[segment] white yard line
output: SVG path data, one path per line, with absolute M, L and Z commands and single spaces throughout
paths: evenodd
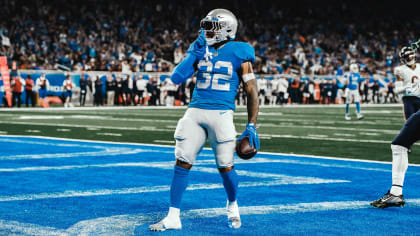
M 102 129 L 107 129 L 124 130 L 145 131 L 155 131 L 172 132 L 175 130 L 171 129 L 164 129 L 148 126 L 138 127 L 130 127 L 110 126 L 105 126 L 89 125 L 69 124 L 62 124 L 50 123 L 30 122 L 9 121 L 0 121 L 0 123 L 7 124 L 13 124 L 34 125 L 45 126 L 62 127 L 66 127 L 85 128 Z
M 39 130 L 25 130 L 25 132 L 30 133 L 41 133 L 41 131 Z
M 0 139 L 2 137 L 20 137 L 25 138 L 29 137 L 41 139 L 62 140 L 67 141 L 82 142 L 86 143 L 109 144 L 119 144 L 123 145 L 142 146 L 158 147 L 169 148 L 173 149 L 175 146 L 171 145 L 151 144 L 141 143 L 117 142 L 107 141 L 89 140 L 79 139 L 61 138 L 44 136 L 39 136 L 33 135 L 29 136 L 21 135 L 0 135 Z M 359 159 L 354 159 L 334 157 L 323 156 L 319 156 L 306 154 L 300 154 L 282 153 L 262 152 L 258 153 L 276 156 L 282 155 L 283 156 L 290 156 L 306 158 L 323 159 L 335 160 L 339 160 L 349 162 L 355 162 L 376 163 L 385 164 L 389 165 L 392 162 L 382 161 L 367 160 Z M 420 164 L 408 164 L 411 166 L 420 166 Z M 211 148 L 202 148 L 206 150 L 211 150 Z M 163 149 L 158 151 L 164 151 Z M 173 153 L 173 150 L 169 151 Z M 212 156 L 214 155 L 209 155 Z
M 108 133 L 104 132 L 106 133 L 96 133 L 97 135 L 108 136 L 113 136 L 120 137 L 123 135 L 120 133 Z
M 74 190 L 69 190 L 62 192 L 50 192 L 31 194 L 26 194 L 6 196 L 0 196 L 0 202 L 23 201 L 28 201 L 48 199 L 66 198 L 73 197 L 88 197 L 110 195 L 135 194 L 159 192 L 168 192 L 170 189 L 170 185 L 164 185 L 160 186 L 151 186 L 116 189 L 97 189 L 80 191 Z M 249 182 L 243 182 L 239 183 L 239 187 L 244 188 L 249 187 L 286 185 L 313 184 L 338 183 L 346 183 L 351 181 L 344 180 L 324 179 L 309 177 L 300 177 L 286 176 L 287 178 L 276 180 Z M 190 184 L 187 189 L 189 191 L 215 189 L 222 189 L 224 188 L 223 184 L 217 183 L 204 183 L 202 184 Z

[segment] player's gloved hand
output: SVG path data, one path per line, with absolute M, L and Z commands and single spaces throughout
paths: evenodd
M 255 144 L 255 149 L 257 149 L 257 151 L 260 147 L 260 143 L 255 125 L 254 123 L 248 123 L 245 130 L 242 134 L 238 139 L 238 141 L 242 139 L 243 137 L 247 136 L 249 137 L 250 145 L 252 147 L 254 147 Z
M 201 29 L 201 32 L 197 39 L 193 42 L 193 49 L 191 53 L 195 56 L 199 58 L 203 57 L 205 55 L 207 46 L 207 42 L 205 38 L 204 31 L 205 30 Z

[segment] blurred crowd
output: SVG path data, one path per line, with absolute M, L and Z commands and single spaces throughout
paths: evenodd
M 105 0 L 71 1 L 46 0 L 34 1 L 12 0 L 0 0 L 0 32 L 2 44 L 0 53 L 15 61 L 19 69 L 58 69 L 72 71 L 121 71 L 125 73 L 134 72 L 168 72 L 182 60 L 189 45 L 197 36 L 200 19 L 213 8 L 222 7 L 232 10 L 240 21 L 237 39 L 251 43 L 256 51 L 255 72 L 262 74 L 277 74 L 288 73 L 291 68 L 296 67 L 301 74 L 330 75 L 335 73 L 338 66 L 348 66 L 351 60 L 357 61 L 361 66 L 361 70 L 371 73 L 378 71 L 391 73 L 393 67 L 399 64 L 398 53 L 400 48 L 417 39 L 420 23 L 418 15 L 413 9 L 402 4 L 380 3 L 359 0 L 349 1 L 320 1 L 300 0 L 287 2 L 239 0 L 227 1 L 177 0 L 115 1 Z

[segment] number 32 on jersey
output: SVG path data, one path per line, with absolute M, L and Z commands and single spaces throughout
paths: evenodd
M 230 85 L 229 81 L 232 77 L 233 69 L 232 63 L 227 61 L 218 61 L 213 65 L 212 61 L 207 61 L 201 60 L 198 64 L 198 68 L 201 73 L 197 76 L 197 89 L 209 89 L 223 91 L 230 91 Z

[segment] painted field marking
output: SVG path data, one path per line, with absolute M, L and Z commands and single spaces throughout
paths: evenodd
M 41 131 L 39 130 L 25 130 L 25 132 L 32 133 L 41 133 Z
M 370 133 L 364 132 L 360 132 L 360 135 L 373 136 L 378 136 L 381 134 L 377 133 L 373 133 L 375 132 Z
M 357 136 L 355 134 L 341 133 L 333 133 L 334 136 L 341 136 L 348 137 L 352 137 Z
M 106 133 L 96 133 L 97 135 L 108 136 L 115 136 L 120 137 L 123 135 L 120 133 L 110 133 L 104 132 Z
M 158 143 L 164 143 L 173 144 L 176 142 L 173 140 L 153 140 L 153 142 Z
M 163 185 L 159 186 L 150 186 L 115 189 L 97 189 L 80 191 L 74 190 L 69 190 L 62 192 L 58 192 L 30 194 L 13 195 L 7 196 L 6 195 L 0 196 L 0 202 L 23 201 L 27 201 L 62 198 L 77 197 L 86 197 L 111 195 L 133 194 L 159 192 L 168 192 L 170 189 L 170 185 Z M 313 184 L 336 183 L 348 183 L 348 180 L 343 180 L 325 179 L 309 177 L 301 177 L 285 176 L 284 179 L 273 180 L 260 182 L 243 182 L 239 183 L 239 187 L 244 188 L 248 187 L 269 186 L 304 184 Z M 218 189 L 224 189 L 223 184 L 217 183 L 205 183 L 201 184 L 190 184 L 187 189 L 188 191 Z
M 71 130 L 72 129 L 67 129 L 61 128 L 63 129 L 55 129 L 59 132 L 70 132 Z
M 57 119 L 64 119 L 65 117 L 61 115 L 62 116 L 50 115 L 22 115 L 18 117 L 18 119 L 27 120 L 31 120 L 40 119 L 44 120 Z
M 165 214 L 167 212 L 153 212 L 151 213 L 146 213 L 119 215 L 91 219 L 80 221 L 66 229 L 58 229 L 51 227 L 47 227 L 35 224 L 23 223 L 12 221 L 0 220 L 0 230 L 17 234 L 38 235 L 130 235 L 134 235 L 135 228 L 145 224 L 153 223 L 157 220 L 157 216 Z M 265 205 L 253 206 L 239 206 L 240 215 L 257 215 L 280 214 L 290 214 L 312 212 L 351 210 L 355 210 L 372 208 L 369 201 L 336 201 L 334 202 L 316 202 L 308 203 L 286 204 Z M 226 208 L 207 208 L 203 209 L 193 209 L 180 212 L 182 220 L 191 219 L 204 218 L 225 217 L 226 213 Z M 406 199 L 406 207 L 420 207 L 420 199 Z

